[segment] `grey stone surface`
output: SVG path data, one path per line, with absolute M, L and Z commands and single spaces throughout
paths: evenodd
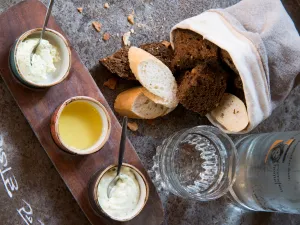
M 91 72 L 101 90 L 111 106 L 117 94 L 123 90 L 135 85 L 135 83 L 120 80 L 117 89 L 113 91 L 103 87 L 103 82 L 113 76 L 103 70 L 98 63 L 99 59 L 112 53 L 121 47 L 121 35 L 133 28 L 135 32 L 131 39 L 133 45 L 138 45 L 143 43 L 168 39 L 168 33 L 171 27 L 183 19 L 198 14 L 207 9 L 230 6 L 240 0 L 159 0 L 126 0 L 122 1 L 110 0 L 105 1 L 101 0 L 57 0 L 52 13 L 69 38 L 73 48 L 78 52 L 83 62 Z M 19 185 L 18 190 L 12 193 L 14 197 L 10 198 L 5 190 L 2 180 L 0 178 L 0 224 L 26 224 L 16 211 L 26 205 L 23 200 L 29 203 L 32 207 L 34 224 L 40 224 L 39 219 L 46 224 L 82 224 L 89 224 L 88 222 L 32 132 L 29 125 L 18 108 L 4 83 L 0 77 L 0 133 L 3 137 L 4 143 L 3 150 L 7 154 L 8 164 L 5 168 L 12 168 L 4 176 L 9 177 L 14 175 Z M 274 213 L 260 213 L 248 212 L 229 204 L 226 197 L 210 202 L 199 202 L 182 199 L 164 192 L 160 192 L 165 209 L 165 219 L 164 224 L 179 224 L 183 225 L 196 224 L 300 224 L 300 216 Z M 139 128 L 138 132 L 130 132 L 129 137 L 137 151 L 146 168 L 150 171 L 153 164 L 152 158 L 155 153 L 155 148 L 169 135 L 181 129 L 203 124 L 210 124 L 207 120 L 178 106 L 174 112 L 163 118 L 155 120 L 153 126 L 143 121 L 137 121 Z M 298 130 L 300 123 L 300 101 L 299 86 L 291 94 L 284 104 L 275 110 L 272 116 L 262 123 L 253 133 L 292 130 Z M 0 12 L 2 12 L 21 0 L 0 0 Z M 95 32 L 91 25 L 92 20 L 102 22 L 103 26 L 101 33 Z M 125 17 L 134 10 L 136 17 L 136 25 L 130 25 Z M 108 32 L 112 35 L 110 40 L 105 43 L 102 39 L 103 32 Z M 83 6 L 83 13 L 79 14 L 75 8 Z M 111 5 L 109 9 L 102 8 L 106 1 Z M 292 1 L 285 0 L 288 4 Z

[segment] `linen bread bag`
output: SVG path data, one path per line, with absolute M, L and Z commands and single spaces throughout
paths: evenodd
M 171 44 L 174 49 L 173 37 L 175 29 L 185 29 L 190 30 L 199 34 L 222 49 L 228 52 L 240 77 L 243 84 L 243 88 L 248 115 L 249 123 L 247 127 L 241 131 L 237 132 L 231 131 L 222 126 L 210 113 L 206 115 L 210 122 L 222 130 L 227 133 L 247 133 L 253 129 L 266 118 L 270 116 L 272 112 L 288 95 L 294 86 L 295 79 L 300 72 L 300 38 L 293 22 L 285 10 L 280 0 L 244 0 L 231 7 L 224 9 L 215 9 L 209 10 L 197 16 L 185 20 L 174 26 L 171 32 Z

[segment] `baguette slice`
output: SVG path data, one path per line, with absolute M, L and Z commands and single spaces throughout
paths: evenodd
M 245 104 L 239 98 L 234 95 L 225 92 L 219 104 L 215 109 L 210 112 L 211 117 L 224 127 L 229 131 L 233 132 L 237 132 L 241 131 L 246 128 L 249 122 L 249 120 L 247 110 Z
M 173 111 L 176 107 L 174 108 L 167 108 L 167 110 L 165 112 L 162 116 L 164 116 L 168 114 Z
M 157 104 L 162 105 L 166 107 L 166 111 L 165 112 L 162 116 L 164 116 L 168 114 L 174 110 L 177 106 L 178 104 L 175 105 L 171 102 L 169 102 L 153 94 L 146 89 L 144 88 L 142 88 L 142 90 L 143 94 Z
M 155 95 L 150 92 L 145 88 L 142 89 L 143 94 L 157 104 L 163 105 L 164 106 L 168 108 L 176 108 L 176 107 L 178 104 L 178 102 L 174 101 L 173 102 L 168 99 L 164 99 L 160 97 Z M 173 92 L 176 93 L 176 91 Z
M 157 96 L 163 100 L 162 103 L 170 108 L 176 107 L 178 103 L 178 100 L 176 96 L 177 90 L 177 84 L 175 79 L 172 73 L 168 67 L 163 63 L 155 57 L 142 49 L 135 47 L 130 47 L 128 54 L 129 62 L 130 67 L 137 80 L 142 84 L 146 90 L 155 96 L 150 97 L 153 99 Z
M 123 92 L 118 95 L 115 101 L 114 105 L 115 111 L 121 115 L 122 116 L 128 116 L 129 118 L 140 119 L 154 119 L 158 117 L 163 115 L 168 109 L 162 105 L 157 104 L 145 96 L 142 91 L 142 87 L 136 87 Z

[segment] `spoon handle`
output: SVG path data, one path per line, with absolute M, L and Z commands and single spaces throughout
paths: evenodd
M 123 119 L 122 127 L 122 131 L 120 144 L 119 151 L 119 157 L 118 162 L 117 175 L 119 175 L 122 164 L 125 148 L 127 130 L 127 126 L 128 118 L 125 116 Z
M 40 36 L 40 40 L 41 40 L 43 36 L 47 25 L 51 14 L 52 9 L 54 2 L 54 0 L 50 0 L 47 11 L 43 26 L 43 28 Z

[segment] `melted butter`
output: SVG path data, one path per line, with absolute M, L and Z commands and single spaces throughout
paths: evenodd
M 61 114 L 58 122 L 59 132 L 61 140 L 65 145 L 81 150 L 87 149 L 94 145 L 98 140 L 101 135 L 102 131 L 102 119 L 99 113 L 90 103 L 82 101 L 74 101 L 66 106 L 63 110 Z

